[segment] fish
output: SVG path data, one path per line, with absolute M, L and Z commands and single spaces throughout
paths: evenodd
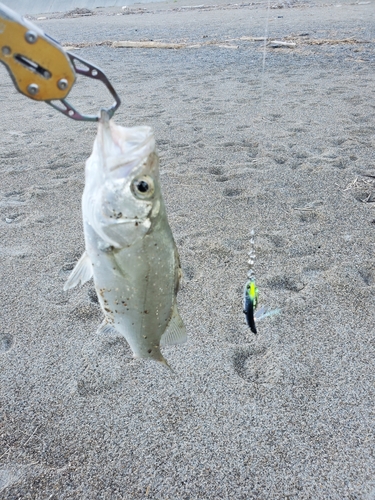
M 128 128 L 116 125 L 102 109 L 92 153 L 85 164 L 85 184 L 82 200 L 82 209 L 85 243 L 85 251 L 65 283 L 64 290 L 68 290 L 93 278 L 96 292 L 105 318 L 98 330 L 98 334 L 124 336 L 132 351 L 134 358 L 151 359 L 169 366 L 162 353 L 161 348 L 186 342 L 187 338 L 186 329 L 177 307 L 177 295 L 182 275 L 179 256 L 168 220 L 160 185 L 159 162 L 153 130 L 148 125 Z

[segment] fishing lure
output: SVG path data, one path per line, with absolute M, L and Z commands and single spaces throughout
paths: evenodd
M 258 289 L 253 278 L 246 283 L 244 290 L 244 315 L 245 313 L 247 323 L 253 333 L 257 334 L 256 326 L 255 321 L 255 309 L 257 308 L 258 300 Z
M 243 311 L 246 317 L 247 323 L 251 331 L 255 334 L 257 334 L 256 321 L 281 313 L 279 308 L 271 310 L 267 307 L 264 306 L 257 310 L 259 296 L 259 292 L 255 280 L 254 264 L 255 260 L 254 235 L 254 229 L 251 232 L 249 259 L 248 263 L 249 265 L 249 270 L 247 274 L 248 280 L 245 285 L 244 289 L 243 306 Z
M 246 317 L 247 323 L 253 333 L 257 335 L 257 331 L 255 323 L 255 311 L 257 307 L 258 301 L 258 297 L 259 293 L 255 281 L 254 263 L 255 261 L 255 251 L 254 230 L 252 230 L 250 236 L 250 243 L 249 260 L 248 262 L 249 266 L 249 270 L 247 274 L 248 280 L 245 286 L 244 290 L 243 311 Z

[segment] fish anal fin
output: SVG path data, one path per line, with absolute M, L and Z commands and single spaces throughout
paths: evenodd
M 109 337 L 107 336 L 118 336 L 119 334 L 117 331 L 111 324 L 107 323 L 107 320 L 104 320 L 97 330 L 97 334 Z
M 65 284 L 63 289 L 65 291 L 74 287 L 80 283 L 82 285 L 86 282 L 92 278 L 93 272 L 91 261 L 86 251 L 85 251 L 79 260 L 74 268 Z
M 160 346 L 163 347 L 169 345 L 174 345 L 181 344 L 187 341 L 186 329 L 180 316 L 178 311 L 176 301 L 173 307 L 172 314 L 166 329 L 160 340 Z

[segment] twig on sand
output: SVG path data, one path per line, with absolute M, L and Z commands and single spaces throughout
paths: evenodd
M 209 46 L 215 46 L 229 49 L 240 48 L 230 42 L 263 42 L 268 40 L 264 37 L 241 36 L 243 37 L 220 40 L 213 40 L 202 42 L 196 42 L 188 43 L 186 40 L 178 42 L 167 41 L 141 40 L 137 41 L 129 40 L 106 40 L 95 42 L 67 43 L 63 46 L 65 50 L 76 50 L 89 47 L 106 46 L 113 48 L 138 48 L 142 49 L 146 48 L 165 49 L 182 49 L 203 48 Z M 354 38 L 340 39 L 303 39 L 293 36 L 287 36 L 282 40 L 269 40 L 267 46 L 274 48 L 295 48 L 302 47 L 306 45 L 334 45 L 348 43 L 354 44 L 361 43 L 371 43 L 366 40 L 359 40 Z
M 263 37 L 255 37 L 243 36 L 239 38 L 239 40 L 244 41 L 260 42 L 265 40 L 267 38 Z
M 345 189 L 341 190 L 344 192 L 354 188 L 357 185 L 358 181 L 358 177 L 356 177 L 353 181 L 348 184 Z
M 273 40 L 269 42 L 268 45 L 273 48 L 282 48 L 280 47 L 292 48 L 296 47 L 296 43 L 292 42 L 286 42 L 277 40 Z
M 374 193 L 370 192 L 368 196 L 365 199 L 361 200 L 363 203 L 375 203 L 375 199 L 370 199 L 372 198 L 372 194 Z
M 359 40 L 353 37 L 349 38 L 341 39 L 316 39 L 306 40 L 303 42 L 309 45 L 322 45 L 326 44 L 330 45 L 345 44 L 347 44 L 369 43 L 370 42 L 366 40 Z
M 361 174 L 365 177 L 370 177 L 370 179 L 365 179 L 357 177 L 351 182 L 347 185 L 345 189 L 341 190 L 344 192 L 350 190 L 359 190 L 363 192 L 356 196 L 356 200 L 366 203 L 375 203 L 374 191 L 375 187 L 375 175 L 371 174 Z M 363 191 L 368 192 L 363 199 L 362 196 L 365 194 Z
M 116 41 L 112 43 L 111 47 L 116 48 L 149 48 L 170 49 L 178 49 L 186 47 L 186 43 L 169 43 L 150 41 Z

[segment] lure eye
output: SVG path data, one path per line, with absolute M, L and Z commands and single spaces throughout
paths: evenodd
M 144 199 L 149 199 L 153 197 L 155 189 L 154 188 L 154 183 L 151 177 L 147 176 L 143 176 L 133 180 L 132 185 L 132 189 L 133 193 L 137 198 Z

